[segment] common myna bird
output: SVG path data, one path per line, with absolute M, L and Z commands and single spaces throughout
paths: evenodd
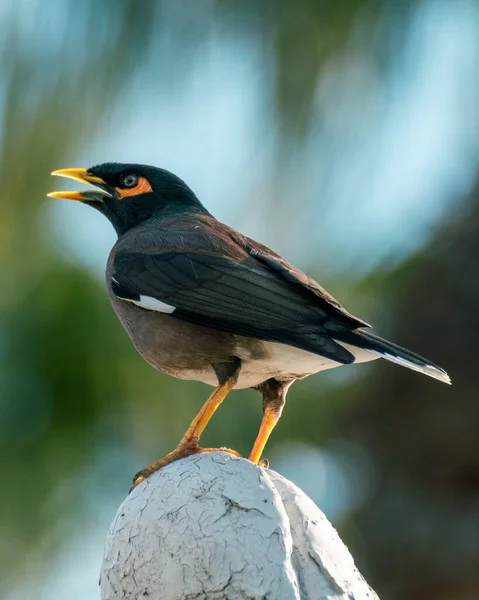
M 253 388 L 263 395 L 263 419 L 249 459 L 255 463 L 259 462 L 266 443 L 282 412 L 288 389 L 293 382 L 325 369 L 382 358 L 447 383 L 451 381 L 445 371 L 422 357 L 370 333 L 368 324 L 347 311 L 317 283 L 267 247 L 243 235 L 215 219 L 204 207 L 193 192 L 180 178 L 163 169 L 137 164 L 105 163 L 88 169 L 76 168 L 55 171 L 51 174 L 95 185 L 97 190 L 53 192 L 50 197 L 82 201 L 104 214 L 115 228 L 118 239 L 109 256 L 106 272 L 106 281 L 112 306 L 140 354 L 156 369 L 180 378 L 205 382 L 215 388 L 175 450 L 138 473 L 133 480 L 135 485 L 170 462 L 200 451 L 199 439 L 214 412 L 232 389 Z

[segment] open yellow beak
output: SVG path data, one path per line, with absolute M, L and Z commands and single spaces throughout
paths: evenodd
M 110 186 L 107 185 L 104 180 L 89 173 L 87 169 L 81 168 L 70 168 L 52 171 L 51 175 L 68 178 L 88 184 L 92 184 L 101 188 L 111 195 Z M 84 192 L 72 191 L 66 191 L 52 192 L 48 194 L 49 197 L 67 199 L 81 201 L 93 201 L 97 200 L 99 194 L 98 190 L 89 190 Z

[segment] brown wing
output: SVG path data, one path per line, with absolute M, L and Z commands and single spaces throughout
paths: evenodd
M 163 220 L 160 234 L 157 227 L 143 233 L 141 251 L 136 251 L 134 245 L 118 246 L 111 268 L 111 289 L 119 298 L 150 310 L 158 300 L 157 308 L 167 304 L 172 317 L 215 329 L 254 338 L 284 343 L 316 353 L 341 363 L 352 363 L 355 357 L 334 339 L 336 333 L 351 331 L 366 324 L 348 313 L 314 281 L 267 248 L 241 235 L 210 217 L 202 216 L 188 218 L 169 224 Z

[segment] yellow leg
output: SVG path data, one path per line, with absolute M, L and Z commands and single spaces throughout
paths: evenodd
M 134 477 L 132 489 L 152 474 L 168 464 L 177 460 L 199 452 L 205 452 L 217 450 L 224 450 L 239 456 L 236 452 L 225 448 L 211 449 L 213 448 L 203 449 L 199 448 L 198 444 L 200 437 L 214 413 L 225 398 L 234 386 L 236 379 L 233 378 L 218 386 L 209 397 L 189 427 L 176 449 L 169 453 L 163 458 L 155 462 L 138 472 Z
M 268 440 L 281 415 L 282 407 L 278 410 L 275 406 L 267 405 L 264 410 L 263 418 L 261 424 L 260 429 L 249 457 L 250 461 L 258 465 L 265 447 Z
M 294 380 L 284 381 L 279 381 L 275 379 L 270 379 L 261 384 L 257 389 L 263 394 L 263 416 L 260 429 L 249 457 L 250 461 L 256 464 L 260 463 L 261 466 L 268 466 L 268 461 L 264 460 L 260 462 L 261 456 L 268 440 L 281 415 L 286 400 L 286 396 L 288 389 Z
M 199 412 L 190 425 L 187 431 L 180 442 L 178 447 L 197 446 L 201 435 L 215 412 L 220 405 L 234 386 L 234 382 L 228 381 L 217 387 L 209 397 Z

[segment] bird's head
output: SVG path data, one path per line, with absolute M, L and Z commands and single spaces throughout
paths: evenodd
M 135 164 L 104 163 L 87 169 L 73 168 L 54 171 L 52 175 L 65 177 L 96 186 L 96 190 L 51 192 L 48 196 L 53 197 L 81 201 L 97 209 L 108 218 L 119 235 L 154 216 L 163 215 L 180 214 L 184 212 L 207 212 L 190 188 L 179 178 L 166 170 L 145 165 Z

